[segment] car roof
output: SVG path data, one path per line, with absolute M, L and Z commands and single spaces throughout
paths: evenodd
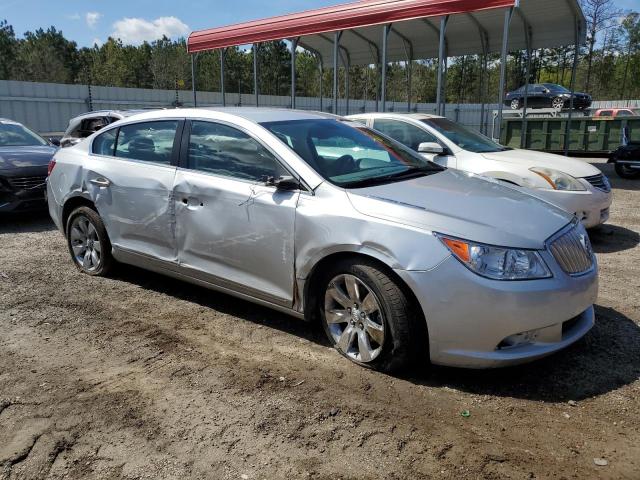
M 370 112 L 372 113 L 355 114 L 346 117 L 349 118 L 398 118 L 396 119 L 409 118 L 419 120 L 445 118 L 441 116 L 431 114 L 419 113 L 408 113 L 376 112 Z
M 341 117 L 326 113 L 321 112 L 297 110 L 273 108 L 241 107 L 205 107 L 201 108 L 186 108 L 167 110 L 159 110 L 144 112 L 128 118 L 128 120 L 147 120 L 182 117 L 187 118 L 208 118 L 215 119 L 220 118 L 220 114 L 231 116 L 243 119 L 257 124 L 267 122 L 274 122 L 298 120 L 321 119 L 337 119 Z

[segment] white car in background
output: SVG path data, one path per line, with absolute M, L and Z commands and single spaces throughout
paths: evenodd
M 369 113 L 350 116 L 349 118 L 366 124 L 420 153 L 427 158 L 441 165 L 496 179 L 519 187 L 525 192 L 547 201 L 577 216 L 587 228 L 593 228 L 607 221 L 612 198 L 610 183 L 600 170 L 585 161 L 547 153 L 505 147 L 478 133 L 442 117 L 424 114 Z

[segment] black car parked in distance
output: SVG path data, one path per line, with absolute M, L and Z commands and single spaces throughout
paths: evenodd
M 530 108 L 553 108 L 559 110 L 570 107 L 571 92 L 563 86 L 549 83 L 533 84 L 529 85 L 527 99 L 527 106 Z M 524 108 L 525 86 L 506 94 L 505 101 L 505 105 L 509 106 L 514 110 L 518 110 Z M 592 103 L 592 97 L 584 93 L 574 92 L 573 108 L 584 110 L 590 107 Z
M 614 163 L 616 172 L 620 177 L 624 178 L 635 179 L 640 178 L 640 141 L 631 141 L 628 145 L 619 147 L 617 150 L 612 153 L 609 159 L 609 163 Z
M 52 144 L 18 122 L 0 118 L 0 213 L 22 212 L 42 209 L 46 208 L 45 195 L 48 166 L 57 149 Z

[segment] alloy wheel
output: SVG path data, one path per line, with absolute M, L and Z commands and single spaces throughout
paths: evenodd
M 382 351 L 385 338 L 385 324 L 381 304 L 373 291 L 362 281 L 354 275 L 346 274 L 341 274 L 332 279 L 325 293 L 324 320 L 330 334 L 339 350 L 348 357 L 358 362 L 369 363 L 375 360 Z
M 561 110 L 563 107 L 564 109 L 564 100 L 561 98 L 554 98 L 552 102 L 552 106 L 554 109 Z
M 102 245 L 96 229 L 89 219 L 83 215 L 79 215 L 73 219 L 69 232 L 69 236 L 71 247 L 75 261 L 82 269 L 88 272 L 94 272 L 100 267 L 102 255 Z
M 518 110 L 520 107 L 520 103 L 518 99 L 513 99 L 511 103 L 511 109 L 516 110 Z

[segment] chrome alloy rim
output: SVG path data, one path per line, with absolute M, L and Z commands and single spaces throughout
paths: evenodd
M 555 98 L 552 102 L 552 107 L 556 109 L 560 109 L 564 108 L 564 100 L 560 98 Z
M 73 220 L 70 230 L 70 240 L 74 258 L 78 265 L 82 267 L 85 271 L 92 272 L 99 268 L 101 260 L 101 254 L 102 246 L 96 229 L 87 217 L 83 215 L 80 215 Z
M 343 274 L 332 278 L 325 295 L 324 317 L 331 335 L 338 349 L 351 359 L 363 363 L 370 363 L 379 356 L 383 348 L 385 336 L 385 329 L 382 309 L 376 295 L 357 277 L 347 274 Z
M 511 103 L 511 107 L 514 111 L 515 110 L 519 109 L 520 103 L 518 99 L 513 99 Z

